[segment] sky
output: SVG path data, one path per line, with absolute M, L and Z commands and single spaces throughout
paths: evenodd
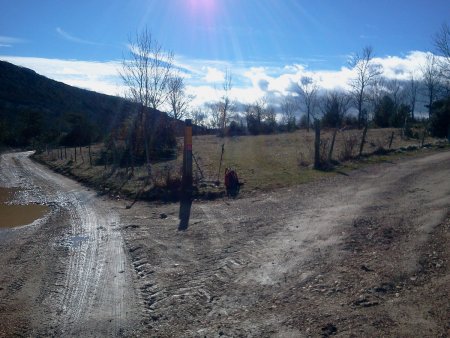
M 76 86 L 113 95 L 122 94 L 125 89 L 118 75 L 123 58 L 129 54 L 128 45 L 133 36 L 147 27 L 154 38 L 166 49 L 174 52 L 176 65 L 182 70 L 188 92 L 196 96 L 191 106 L 197 106 L 220 97 L 222 84 L 227 69 L 231 72 L 233 84 L 231 96 L 238 101 L 249 103 L 269 94 L 285 95 L 302 76 L 312 76 L 323 89 L 346 88 L 353 71 L 348 66 L 349 56 L 360 51 L 366 46 L 373 46 L 377 63 L 382 64 L 386 77 L 404 79 L 418 72 L 427 52 L 434 52 L 433 37 L 443 23 L 450 24 L 450 0 L 442 0 L 250 0 L 39 0 L 0 0 L 0 59 L 30 68 L 47 77 Z

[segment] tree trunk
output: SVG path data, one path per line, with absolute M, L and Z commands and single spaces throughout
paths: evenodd
M 146 157 L 147 173 L 150 180 L 151 172 L 151 166 L 150 161 L 149 148 L 147 130 L 147 120 L 144 112 L 142 113 L 143 125 L 143 132 L 144 142 Z
M 402 136 L 405 140 L 406 138 L 407 122 L 407 116 L 405 116 L 404 124 L 403 127 L 402 132 Z
M 319 169 L 320 167 L 320 124 L 319 120 L 315 120 L 315 148 L 314 167 L 315 169 Z
M 362 110 L 363 94 L 363 90 L 361 90 L 360 94 L 359 92 L 358 103 L 358 128 L 361 129 L 362 125 L 363 116 L 362 115 Z
M 391 148 L 394 137 L 395 132 L 393 131 L 390 138 L 389 145 L 389 151 Z
M 90 143 L 88 147 L 89 159 L 89 163 L 92 168 L 92 162 L 91 149 L 91 145 Z
M 365 127 L 363 133 L 361 142 L 359 151 L 359 155 L 361 158 L 363 151 L 364 146 L 366 138 L 366 137 L 368 126 L 368 124 L 365 124 Z
M 82 148 L 80 145 L 80 155 L 83 165 L 84 163 L 84 157 L 82 152 Z
M 335 142 L 335 140 L 338 129 L 336 128 L 333 134 L 332 140 L 328 156 L 328 163 L 331 163 L 333 150 Z
M 310 126 L 310 110 L 308 106 L 307 111 L 307 132 L 309 132 Z
M 133 150 L 133 146 L 131 143 L 130 148 L 129 154 L 130 156 L 130 160 L 131 172 L 131 176 L 134 176 L 134 159 Z
M 432 90 L 429 94 L 429 103 L 428 110 L 429 116 L 429 120 L 431 119 L 432 111 L 433 96 L 433 92 Z

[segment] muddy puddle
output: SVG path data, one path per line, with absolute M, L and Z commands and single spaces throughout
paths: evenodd
M 18 191 L 18 189 L 12 188 L 6 188 L 0 187 L 0 228 L 7 228 L 20 226 L 30 224 L 36 220 L 43 217 L 49 210 L 49 206 L 34 204 L 22 205 L 6 204 L 12 200 L 13 200 L 14 196 Z

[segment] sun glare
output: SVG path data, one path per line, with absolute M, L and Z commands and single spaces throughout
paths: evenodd
M 215 0 L 185 0 L 187 1 L 187 5 L 191 15 L 196 16 L 200 16 L 205 18 L 209 18 L 213 17 L 217 9 L 217 1 Z

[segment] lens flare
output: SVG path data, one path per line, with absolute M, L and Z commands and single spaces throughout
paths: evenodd
M 198 17 L 202 17 L 206 19 L 211 19 L 214 15 L 216 13 L 217 7 L 217 1 L 215 0 L 189 0 L 185 1 L 187 2 L 188 9 L 191 15 L 194 16 Z

